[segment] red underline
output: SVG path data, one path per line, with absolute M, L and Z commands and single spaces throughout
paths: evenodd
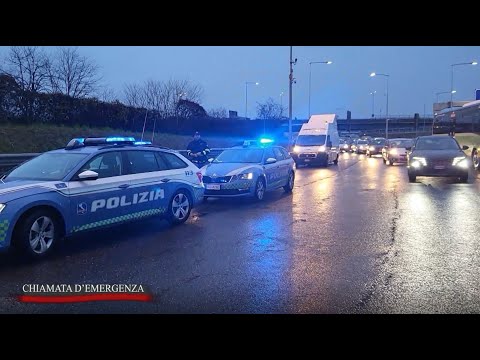
M 32 295 L 22 295 L 18 296 L 19 302 L 30 303 L 70 303 L 79 302 L 102 301 L 138 301 L 147 302 L 152 300 L 152 295 L 148 294 L 140 293 L 103 293 L 99 294 L 88 294 L 72 295 L 54 296 Z

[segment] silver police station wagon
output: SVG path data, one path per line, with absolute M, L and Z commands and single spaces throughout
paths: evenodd
M 257 200 L 262 200 L 266 191 L 282 188 L 288 193 L 293 190 L 295 177 L 295 163 L 291 156 L 283 147 L 267 145 L 265 146 L 260 143 L 246 141 L 244 145 L 224 150 L 216 159 L 201 169 L 205 188 L 204 198 L 213 197 L 251 197 Z

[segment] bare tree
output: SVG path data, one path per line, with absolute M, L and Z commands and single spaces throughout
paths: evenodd
M 48 76 L 50 64 L 50 61 L 46 53 L 38 47 L 31 47 L 27 46 L 19 47 L 15 46 L 11 47 L 6 59 L 6 67 L 3 72 L 13 77 L 23 91 L 40 92 L 48 87 Z
M 77 48 L 68 48 L 62 47 L 58 49 L 55 57 L 49 68 L 49 79 L 52 92 L 59 92 L 75 98 L 82 98 L 87 97 L 95 93 L 99 87 L 99 83 L 101 79 L 99 75 L 99 67 L 89 58 L 80 55 Z
M 281 119 L 285 110 L 285 108 L 274 100 L 273 98 L 268 98 L 265 103 L 257 103 L 257 114 L 258 118 L 263 119 Z
M 225 108 L 219 107 L 221 108 L 211 109 L 207 112 L 209 116 L 215 118 L 228 118 L 227 111 Z
M 127 105 L 133 107 L 142 108 L 146 108 L 145 94 L 143 85 L 134 83 L 132 84 L 125 84 L 123 90 L 124 96 L 124 100 Z
M 100 100 L 104 102 L 108 102 L 111 103 L 117 100 L 116 91 L 109 87 L 104 87 L 100 92 Z

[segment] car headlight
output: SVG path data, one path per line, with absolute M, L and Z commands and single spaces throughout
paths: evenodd
M 324 145 L 323 145 L 319 147 L 318 150 L 320 152 L 325 152 L 326 148 Z
M 418 167 L 421 165 L 425 166 L 427 165 L 426 160 L 425 158 L 421 157 L 413 157 L 412 160 L 412 164 L 410 164 L 414 167 Z M 416 166 L 413 164 L 417 163 L 420 165 L 418 166 Z
M 347 148 L 348 148 L 348 144 L 346 144 L 342 147 Z
M 370 151 L 374 151 L 375 149 L 375 147 L 374 146 L 370 146 L 369 149 Z
M 295 153 L 299 153 L 300 151 L 300 147 L 296 146 L 295 146 L 293 150 Z
M 462 156 L 460 157 L 455 157 L 453 160 L 452 165 L 455 166 L 460 164 L 458 163 L 460 163 L 464 160 L 466 160 L 466 157 Z
M 466 169 L 469 167 L 469 163 L 467 158 L 462 156 L 463 157 L 455 157 L 453 160 L 452 165 L 455 166 L 457 166 Z
M 244 174 L 239 174 L 238 177 L 239 180 L 249 180 L 253 179 L 253 173 L 242 173 Z
M 398 150 L 394 148 L 395 149 L 392 149 L 388 152 L 393 155 L 398 155 Z
M 0 204 L 0 212 L 1 214 L 4 209 L 5 209 L 6 205 L 7 204 Z

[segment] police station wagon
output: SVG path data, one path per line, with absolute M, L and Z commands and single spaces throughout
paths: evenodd
M 201 174 L 196 166 L 180 154 L 172 150 L 154 146 L 146 142 L 136 142 L 134 138 L 126 137 L 109 137 L 105 138 L 80 138 L 71 140 L 65 148 L 46 152 L 14 169 L 0 180 L 0 250 L 13 246 L 24 251 L 32 257 L 42 257 L 49 253 L 62 238 L 71 234 L 117 224 L 156 215 L 160 215 L 173 224 L 180 224 L 187 220 L 193 207 L 203 199 L 204 191 Z

